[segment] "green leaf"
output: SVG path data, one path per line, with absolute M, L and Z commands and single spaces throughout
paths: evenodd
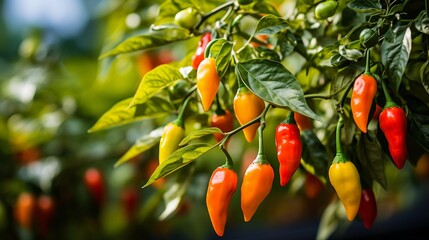
M 170 25 L 162 30 L 156 31 L 152 31 L 148 33 L 133 36 L 125 40 L 113 49 L 101 55 L 100 58 L 103 58 L 113 56 L 124 53 L 126 53 L 158 47 L 171 43 L 183 40 L 190 38 L 189 30 L 181 28 Z
M 341 94 L 339 94 L 343 92 L 348 88 L 349 88 L 359 74 L 362 73 L 363 69 L 361 69 L 358 67 L 354 66 L 350 66 L 338 72 L 333 80 L 331 84 L 330 93 L 331 96 L 335 97 L 335 99 L 339 100 Z
M 164 88 L 169 86 L 177 80 L 183 79 L 182 75 L 178 69 L 168 64 L 164 64 L 157 67 L 146 74 L 143 78 L 130 104 L 132 106 L 139 104 L 143 104 L 154 95 Z
M 281 31 L 289 27 L 288 22 L 284 19 L 283 18 L 272 15 L 266 15 L 260 19 L 253 35 L 254 36 L 255 36 L 259 34 L 274 34 Z
M 424 10 L 422 10 L 416 19 L 416 22 L 414 23 L 417 30 L 425 34 L 429 35 L 429 18 L 428 13 Z
M 423 86 L 427 93 L 429 93 L 429 60 L 428 60 L 421 66 L 420 71 L 420 78 Z
M 301 131 L 302 151 L 302 160 L 301 160 L 303 167 L 307 169 L 307 171 L 312 172 L 313 172 L 322 179 L 327 180 L 328 167 L 330 162 L 327 151 L 325 147 L 313 131 L 309 130 Z M 311 171 L 311 167 L 314 171 Z
M 396 93 L 398 92 L 405 69 L 410 55 L 412 43 L 411 35 L 411 31 L 408 25 L 403 26 L 397 26 L 388 30 L 385 35 L 385 37 L 381 46 L 381 59 L 383 64 L 386 68 L 387 76 L 391 82 L 392 87 L 393 86 Z
M 308 106 L 303 94 L 301 87 L 293 74 L 284 67 L 281 63 L 265 59 L 253 59 L 241 63 L 237 63 L 236 68 L 237 76 L 244 82 L 247 87 L 259 97 L 272 104 L 281 107 L 287 107 L 294 111 L 314 119 L 321 121 L 320 117 L 315 114 Z
M 356 61 L 363 57 L 363 53 L 360 51 L 356 49 L 349 49 L 344 45 L 340 45 L 339 47 L 339 51 L 340 55 L 351 61 Z
M 363 168 L 364 169 L 369 172 L 370 176 L 382 186 L 387 191 L 387 183 L 386 176 L 384 168 L 384 163 L 385 155 L 379 142 L 374 132 L 369 131 L 368 134 L 362 134 L 358 141 L 357 146 L 357 156 Z
M 144 188 L 148 186 L 158 179 L 162 178 L 187 165 L 196 159 L 209 151 L 219 144 L 212 145 L 205 143 L 197 143 L 195 144 L 191 144 L 179 149 L 174 152 L 163 162 L 157 167 L 147 182 L 143 187 Z
M 356 12 L 369 13 L 373 13 L 380 12 L 382 7 L 378 0 L 355 0 L 347 4 L 348 7 L 356 11 Z
M 283 57 L 287 56 L 291 54 L 295 48 L 295 47 L 297 44 L 297 40 L 294 34 L 290 31 L 286 30 L 281 33 L 278 40 L 278 44 L 280 45 L 280 50 L 283 56 Z
M 222 132 L 219 128 L 213 127 L 209 127 L 211 128 L 206 128 L 202 129 L 192 132 L 188 135 L 180 142 L 179 146 L 181 147 L 186 145 L 192 141 L 215 133 L 222 133 Z
M 164 130 L 164 126 L 163 126 L 153 130 L 148 134 L 144 136 L 137 140 L 135 144 L 114 164 L 115 168 L 122 164 L 142 153 L 148 150 L 159 143 L 159 142 Z
M 210 52 L 209 56 L 215 58 L 216 60 L 216 69 L 220 78 L 224 76 L 228 69 L 230 65 L 231 61 L 231 57 L 233 48 L 233 44 L 231 42 L 224 39 L 218 39 L 210 48 Z
M 271 14 L 276 16 L 280 16 L 280 15 L 275 7 L 265 1 L 258 1 L 252 6 L 252 10 L 259 14 Z
M 144 104 L 141 104 L 130 107 L 129 106 L 133 98 L 126 99 L 119 102 L 101 116 L 94 125 L 88 131 L 90 133 L 105 129 L 114 127 L 149 118 L 154 118 L 162 116 L 170 113 L 174 111 L 174 106 L 168 101 L 162 98 L 158 97 L 153 97 Z
M 421 114 L 408 112 L 409 117 L 410 115 L 409 128 L 407 132 L 407 135 L 420 145 L 425 151 L 429 152 L 429 119 L 426 114 Z

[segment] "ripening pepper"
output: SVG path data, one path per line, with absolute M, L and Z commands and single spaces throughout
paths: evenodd
M 35 214 L 36 200 L 32 193 L 24 192 L 17 197 L 14 213 L 15 219 L 19 226 L 25 229 L 31 229 L 34 219 Z
M 394 105 L 386 106 L 380 114 L 379 119 L 379 125 L 381 129 L 387 140 L 389 148 L 390 155 L 395 165 L 398 169 L 402 169 L 408 156 L 407 145 L 406 141 L 407 131 L 407 123 L 406 114 L 404 110 L 400 107 Z
M 234 117 L 233 116 L 228 110 L 224 110 L 223 113 L 216 113 L 212 115 L 211 122 L 211 126 L 219 128 L 223 133 L 232 131 L 234 127 L 233 124 Z M 223 139 L 224 135 L 220 133 L 214 133 L 215 139 L 216 137 L 217 142 L 219 142 Z
M 213 227 L 215 231 L 219 236 L 223 236 L 226 222 L 227 218 L 228 209 L 232 196 L 235 191 L 237 187 L 238 180 L 237 175 L 230 165 L 226 165 L 219 167 L 213 172 L 209 181 L 206 198 L 206 203 L 208 211 Z
M 362 190 L 360 183 L 360 177 L 358 172 L 354 164 L 348 160 L 342 151 L 340 143 L 340 130 L 343 125 L 343 121 L 341 117 L 337 124 L 336 135 L 336 155 L 329 169 L 328 176 L 329 174 L 329 179 L 337 194 L 346 210 L 347 220 L 352 221 L 355 217 L 357 215 L 360 203 Z
M 169 123 L 164 127 L 164 130 L 160 140 L 159 149 L 159 164 L 160 164 L 166 160 L 171 154 L 179 148 L 179 144 L 183 139 L 185 136 L 185 130 L 182 123 L 181 125 L 178 121 L 174 121 Z
M 362 220 L 365 227 L 365 228 L 370 229 L 372 226 L 377 215 L 377 209 L 376 200 L 373 192 L 371 188 L 363 188 L 362 193 L 359 210 L 358 212 L 360 217 Z
M 47 195 L 42 195 L 44 196 L 40 196 L 37 200 L 37 216 L 38 218 L 37 223 L 38 229 L 42 238 L 42 239 L 46 239 L 49 233 L 54 215 L 55 211 L 55 202 L 53 198 Z
M 220 78 L 217 72 L 216 65 L 216 58 L 205 58 L 200 64 L 197 71 L 196 84 L 197 82 L 197 90 L 202 102 L 203 107 L 205 111 L 209 110 L 218 90 L 220 82 Z
M 312 121 L 308 117 L 297 112 L 294 112 L 294 119 L 298 127 L 301 131 L 313 129 L 313 125 Z
M 280 185 L 285 186 L 289 181 L 293 175 L 296 171 L 300 164 L 302 149 L 302 144 L 300 136 L 300 130 L 295 122 L 293 112 L 291 112 L 286 120 L 277 126 L 276 131 L 275 141 L 279 163 Z
M 265 102 L 260 98 L 254 94 L 248 89 L 244 86 L 240 86 L 235 96 L 233 105 L 235 114 L 237 119 L 241 125 L 243 125 L 258 117 L 263 111 L 265 107 Z M 243 129 L 244 134 L 247 141 L 250 142 L 253 140 L 260 124 L 261 123 L 257 122 Z
M 367 127 L 372 103 L 377 92 L 377 81 L 373 76 L 368 73 L 364 73 L 357 78 L 354 82 L 353 90 L 350 104 L 353 117 L 356 124 L 361 131 L 365 133 L 367 132 Z
M 211 40 L 211 33 L 209 32 L 207 33 L 205 33 L 201 38 L 198 44 L 197 50 L 196 51 L 192 58 L 192 63 L 193 69 L 197 70 L 200 64 L 204 59 L 205 50 L 207 45 Z
M 274 177 L 274 173 L 273 169 L 269 163 L 262 154 L 258 154 L 257 158 L 249 165 L 246 171 L 242 182 L 241 191 L 241 207 L 244 217 L 244 219 L 247 223 L 252 217 L 261 203 L 269 193 L 271 189 Z
M 92 167 L 93 168 L 89 168 L 85 171 L 84 178 L 84 183 L 88 190 L 91 195 L 92 199 L 94 200 L 98 207 L 101 207 L 104 203 L 106 199 L 106 191 L 103 173 L 100 169 Z

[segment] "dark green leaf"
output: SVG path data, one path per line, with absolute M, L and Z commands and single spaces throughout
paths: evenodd
M 378 0 L 355 0 L 347 4 L 348 7 L 356 11 L 356 12 L 371 13 L 378 12 L 380 11 L 382 7 Z
M 310 172 L 314 172 L 318 176 L 323 179 L 327 180 L 328 168 L 330 164 L 330 160 L 328 159 L 328 155 L 327 151 L 325 147 L 313 131 L 309 130 L 301 131 L 302 149 L 302 164 L 305 169 Z
M 428 60 L 421 66 L 420 71 L 420 78 L 423 86 L 427 93 L 429 93 L 429 60 Z
M 214 43 L 211 47 L 209 56 L 215 58 L 216 60 L 216 69 L 218 73 L 219 77 L 223 77 L 227 71 L 230 65 L 231 61 L 231 56 L 233 48 L 233 44 L 230 42 L 224 39 L 220 39 Z
M 149 99 L 154 95 L 164 88 L 169 86 L 177 80 L 182 79 L 183 77 L 179 70 L 174 67 L 170 65 L 165 64 L 157 67 L 146 74 L 143 78 L 130 104 L 132 106 L 145 103 Z
M 357 144 L 357 156 L 363 168 L 364 169 L 369 172 L 370 176 L 382 186 L 386 191 L 387 187 L 387 182 L 384 167 L 384 160 L 386 155 L 384 154 L 380 144 L 376 137 L 376 135 L 371 131 L 366 134 L 362 134 Z
M 256 4 L 253 5 L 252 9 L 258 13 L 259 14 L 271 14 L 276 16 L 280 16 L 280 15 L 275 7 L 265 1 L 257 1 Z
M 274 34 L 288 28 L 288 22 L 284 19 L 283 18 L 272 15 L 267 15 L 260 19 L 253 35 L 264 34 Z
M 429 119 L 425 113 L 425 115 L 416 113 L 413 113 L 409 112 L 410 119 L 408 133 L 407 131 L 408 136 L 414 140 L 424 149 L 428 152 L 429 152 Z
M 196 159 L 212 149 L 219 144 L 212 145 L 205 143 L 197 143 L 195 144 L 191 144 L 179 149 L 174 152 L 163 162 L 157 167 L 147 182 L 143 187 L 143 188 L 148 186 L 158 179 L 162 178 L 187 165 Z
M 188 135 L 180 142 L 179 146 L 181 147 L 188 144 L 190 142 L 194 140 L 199 139 L 208 135 L 210 135 L 214 133 L 222 133 L 222 132 L 219 128 L 213 127 L 209 127 L 211 128 L 206 128 L 192 132 Z
M 164 126 L 161 127 L 151 131 L 150 133 L 144 136 L 137 140 L 135 144 L 113 165 L 116 167 L 124 163 L 142 153 L 148 150 L 159 143 L 159 142 L 164 130 Z
M 405 69 L 410 55 L 412 43 L 411 35 L 411 31 L 409 26 L 397 26 L 389 30 L 385 35 L 385 37 L 381 46 L 381 59 L 383 64 L 386 68 L 387 76 L 390 81 L 392 86 L 396 92 L 398 92 Z
M 158 47 L 171 43 L 183 40 L 190 38 L 189 30 L 181 28 L 174 27 L 171 25 L 163 30 L 155 31 L 131 37 L 122 42 L 116 47 L 108 52 L 101 55 L 100 58 L 106 58 L 104 57 L 114 56 L 119 54 L 126 53 Z
M 280 46 L 280 50 L 283 56 L 284 57 L 291 54 L 295 48 L 295 47 L 297 44 L 297 40 L 294 34 L 290 31 L 286 30 L 287 31 L 282 32 L 279 37 L 278 42 Z
M 424 10 L 422 10 L 419 15 L 416 19 L 416 22 L 414 23 L 417 30 L 425 34 L 429 35 L 429 18 L 428 13 Z
M 274 105 L 281 107 L 287 107 L 294 111 L 314 119 L 321 121 L 321 120 L 308 106 L 303 94 L 301 87 L 293 74 L 286 69 L 281 63 L 274 61 L 263 59 L 254 59 L 239 63 L 236 66 L 236 71 L 237 75 L 251 91 L 264 100 Z
M 335 99 L 339 100 L 341 95 L 340 93 L 344 92 L 345 90 L 351 86 L 356 78 L 363 70 L 355 66 L 350 66 L 341 71 L 337 73 L 331 84 L 330 93 L 330 95 L 334 97 Z
M 144 104 L 140 104 L 129 108 L 132 98 L 129 98 L 119 102 L 101 116 L 91 129 L 88 130 L 89 133 L 93 132 L 134 122 L 135 121 L 139 121 L 143 119 L 159 117 L 168 114 L 174 110 L 174 106 L 168 101 L 162 98 L 158 97 L 153 97 Z

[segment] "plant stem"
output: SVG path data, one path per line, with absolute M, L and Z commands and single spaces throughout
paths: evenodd
M 339 118 L 337 123 L 336 132 L 336 154 L 340 154 L 342 155 L 343 153 L 341 145 L 341 129 L 344 125 L 343 119 L 341 115 L 342 114 L 339 114 Z
M 180 110 L 179 111 L 178 116 L 175 121 L 177 125 L 183 128 L 184 128 L 184 114 L 185 110 L 187 107 L 191 98 L 190 97 L 195 90 L 197 88 L 192 88 L 185 97 L 182 105 Z
M 221 167 L 225 167 L 233 170 L 233 165 L 234 167 L 233 161 L 230 155 L 226 149 L 223 145 L 220 145 L 221 150 L 222 150 L 226 157 L 226 163 Z
M 371 75 L 369 74 L 371 74 L 370 69 L 370 49 L 368 49 L 370 48 L 366 49 L 366 59 L 365 74 Z
M 388 91 L 387 87 L 384 82 L 385 81 L 381 80 L 382 87 L 384 95 L 385 95 L 386 101 L 384 108 L 388 108 L 390 107 L 397 106 L 397 105 L 392 99 Z
M 196 27 L 197 29 L 209 18 L 213 15 L 227 8 L 235 6 L 234 5 L 234 1 L 229 1 L 215 8 L 209 12 L 205 14 L 202 15 L 202 18 L 200 22 Z
M 314 93 L 315 94 L 306 94 L 303 96 L 307 99 L 319 98 L 327 100 L 331 99 L 332 96 L 331 95 L 327 95 Z
M 341 113 L 343 112 L 343 108 L 345 101 L 347 98 L 349 92 L 352 88 L 354 84 L 354 80 L 347 88 L 341 98 L 339 102 L 336 106 L 337 108 L 337 112 Z

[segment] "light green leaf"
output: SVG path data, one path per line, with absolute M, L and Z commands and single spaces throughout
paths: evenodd
M 283 18 L 272 15 L 266 15 L 260 19 L 253 35 L 254 36 L 260 34 L 274 34 L 288 28 L 288 22 L 284 19 Z
M 210 47 L 209 52 L 209 57 L 217 59 L 216 60 L 216 69 L 218 73 L 219 77 L 223 77 L 225 73 L 226 73 L 231 62 L 231 57 L 233 46 L 231 42 L 224 39 L 219 39 Z
M 222 133 L 222 132 L 219 128 L 213 127 L 209 127 L 211 128 L 206 128 L 202 129 L 192 132 L 188 135 L 180 142 L 179 146 L 181 147 L 186 145 L 192 141 L 215 133 Z
M 279 107 L 286 107 L 294 111 L 314 119 L 321 121 L 320 117 L 315 114 L 308 106 L 301 87 L 293 74 L 284 67 L 281 63 L 265 59 L 253 59 L 241 63 L 237 63 L 236 70 L 237 75 L 251 91 L 255 93 L 259 97 L 270 103 Z
M 144 104 L 141 104 L 130 107 L 129 106 L 133 98 L 126 99 L 119 102 L 101 116 L 93 126 L 88 131 L 90 133 L 105 129 L 114 127 L 149 118 L 154 118 L 162 116 L 170 113 L 174 111 L 174 106 L 168 101 L 162 98 L 158 97 L 153 97 Z
M 158 47 L 171 43 L 183 40 L 190 38 L 189 30 L 181 28 L 170 25 L 162 30 L 149 32 L 149 33 L 142 34 L 135 36 L 133 36 L 125 40 L 113 49 L 101 55 L 100 58 L 103 58 L 113 56 L 124 53 L 126 53 Z
M 183 79 L 182 75 L 178 69 L 168 64 L 164 64 L 157 67 L 146 74 L 143 78 L 130 104 L 132 106 L 145 103 L 149 99 L 154 95 L 164 88 L 169 86 L 173 84 L 177 80 Z
M 339 51 L 340 55 L 344 57 L 349 60 L 354 61 L 356 61 L 363 57 L 363 53 L 360 51 L 356 49 L 349 49 L 344 45 L 340 45 L 339 47 Z
M 163 126 L 151 131 L 149 134 L 144 136 L 137 140 L 135 144 L 113 165 L 116 167 L 124 163 L 142 153 L 148 150 L 159 143 L 159 142 L 164 130 L 164 126 Z
M 381 46 L 381 59 L 383 64 L 386 68 L 387 77 L 391 81 L 390 83 L 394 88 L 395 92 L 398 92 L 407 63 L 410 55 L 412 43 L 411 35 L 411 31 L 408 25 L 403 26 L 397 26 L 393 28 L 388 30 Z
M 356 11 L 356 12 L 369 13 L 375 13 L 381 11 L 382 6 L 381 5 L 378 0 L 355 0 L 347 4 L 348 7 Z
M 195 144 L 191 144 L 179 149 L 174 152 L 163 162 L 157 167 L 147 182 L 143 187 L 144 188 L 148 186 L 158 179 L 162 178 L 187 165 L 215 147 L 219 144 L 212 145 L 205 143 L 197 143 Z

